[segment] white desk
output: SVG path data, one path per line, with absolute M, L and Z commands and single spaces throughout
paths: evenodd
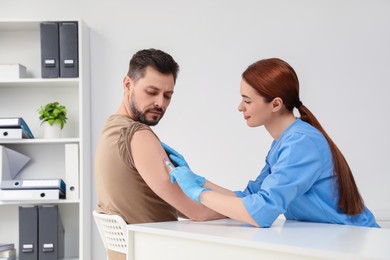
M 204 222 L 182 221 L 127 225 L 129 260 L 149 260 L 153 259 L 166 260 L 201 260 L 214 259 L 218 260 L 287 259 L 390 259 L 390 229 L 382 229 L 337 225 L 299 222 L 278 219 L 271 228 L 255 228 L 239 222 L 228 219 Z

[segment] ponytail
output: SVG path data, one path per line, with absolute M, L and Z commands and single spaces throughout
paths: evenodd
M 338 188 L 339 196 L 338 207 L 344 212 L 349 215 L 355 215 L 359 214 L 363 211 L 364 207 L 364 203 L 362 198 L 359 192 L 350 168 L 345 158 L 341 152 L 336 145 L 328 135 L 315 117 L 310 111 L 310 110 L 303 105 L 300 105 L 298 109 L 302 120 L 308 123 L 318 129 L 324 136 L 328 142 L 332 155 L 334 169 L 334 173 L 337 177 Z

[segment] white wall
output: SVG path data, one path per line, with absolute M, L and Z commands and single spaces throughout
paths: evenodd
M 231 0 L 212 1 L 208 0 L 186 1 L 177 0 L 159 1 L 118 1 L 69 0 L 65 1 L 41 0 L 0 0 L 0 19 L 23 19 L 44 18 L 53 19 L 81 17 L 90 26 L 91 46 L 92 116 L 92 154 L 95 149 L 98 136 L 106 118 L 117 109 L 122 96 L 122 79 L 126 72 L 129 59 L 133 53 L 142 48 L 154 47 L 167 51 L 177 60 L 181 67 L 173 101 L 164 119 L 155 129 L 161 139 L 183 153 L 195 171 L 215 182 L 232 189 L 242 189 L 249 179 L 256 178 L 272 140 L 262 128 L 249 129 L 238 110 L 240 74 L 249 64 L 261 58 L 279 57 L 287 61 L 296 69 L 301 83 L 301 99 L 317 117 L 345 155 L 354 173 L 358 185 L 367 205 L 380 218 L 390 219 L 390 166 L 389 162 L 390 132 L 390 121 L 388 99 L 390 92 L 390 1 L 368 0 L 278 0 L 274 1 L 254 0 L 235 1 Z M 104 259 L 102 245 L 95 226 L 93 222 L 93 259 Z M 92 205 L 96 205 L 96 194 L 93 190 Z

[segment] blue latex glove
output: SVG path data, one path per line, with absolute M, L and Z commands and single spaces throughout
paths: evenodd
M 188 197 L 197 202 L 200 203 L 199 198 L 200 194 L 204 191 L 206 190 L 210 190 L 210 188 L 202 188 L 202 187 L 198 182 L 196 178 L 196 176 L 200 177 L 199 176 L 195 174 L 187 167 L 183 166 L 179 166 L 170 171 L 171 181 L 172 183 L 176 181 L 182 190 Z
M 175 150 L 169 146 L 162 142 L 161 143 L 162 145 L 165 151 L 166 151 L 175 167 L 187 167 L 190 171 L 189 175 L 190 173 L 192 176 L 192 178 L 195 178 L 200 186 L 202 186 L 205 184 L 206 180 L 204 177 L 197 175 L 191 171 L 189 166 L 184 157 Z M 172 175 L 171 178 L 171 180 L 173 183 L 172 179 Z
M 182 166 L 184 166 L 190 168 L 184 157 L 175 150 L 166 144 L 162 142 L 161 141 L 162 146 L 168 155 L 175 167 Z

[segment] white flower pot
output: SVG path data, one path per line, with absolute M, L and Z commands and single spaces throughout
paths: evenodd
M 53 138 L 60 138 L 61 136 L 61 126 L 59 124 L 55 124 L 51 125 L 47 122 L 45 122 L 43 123 L 44 131 L 44 138 L 52 139 Z

